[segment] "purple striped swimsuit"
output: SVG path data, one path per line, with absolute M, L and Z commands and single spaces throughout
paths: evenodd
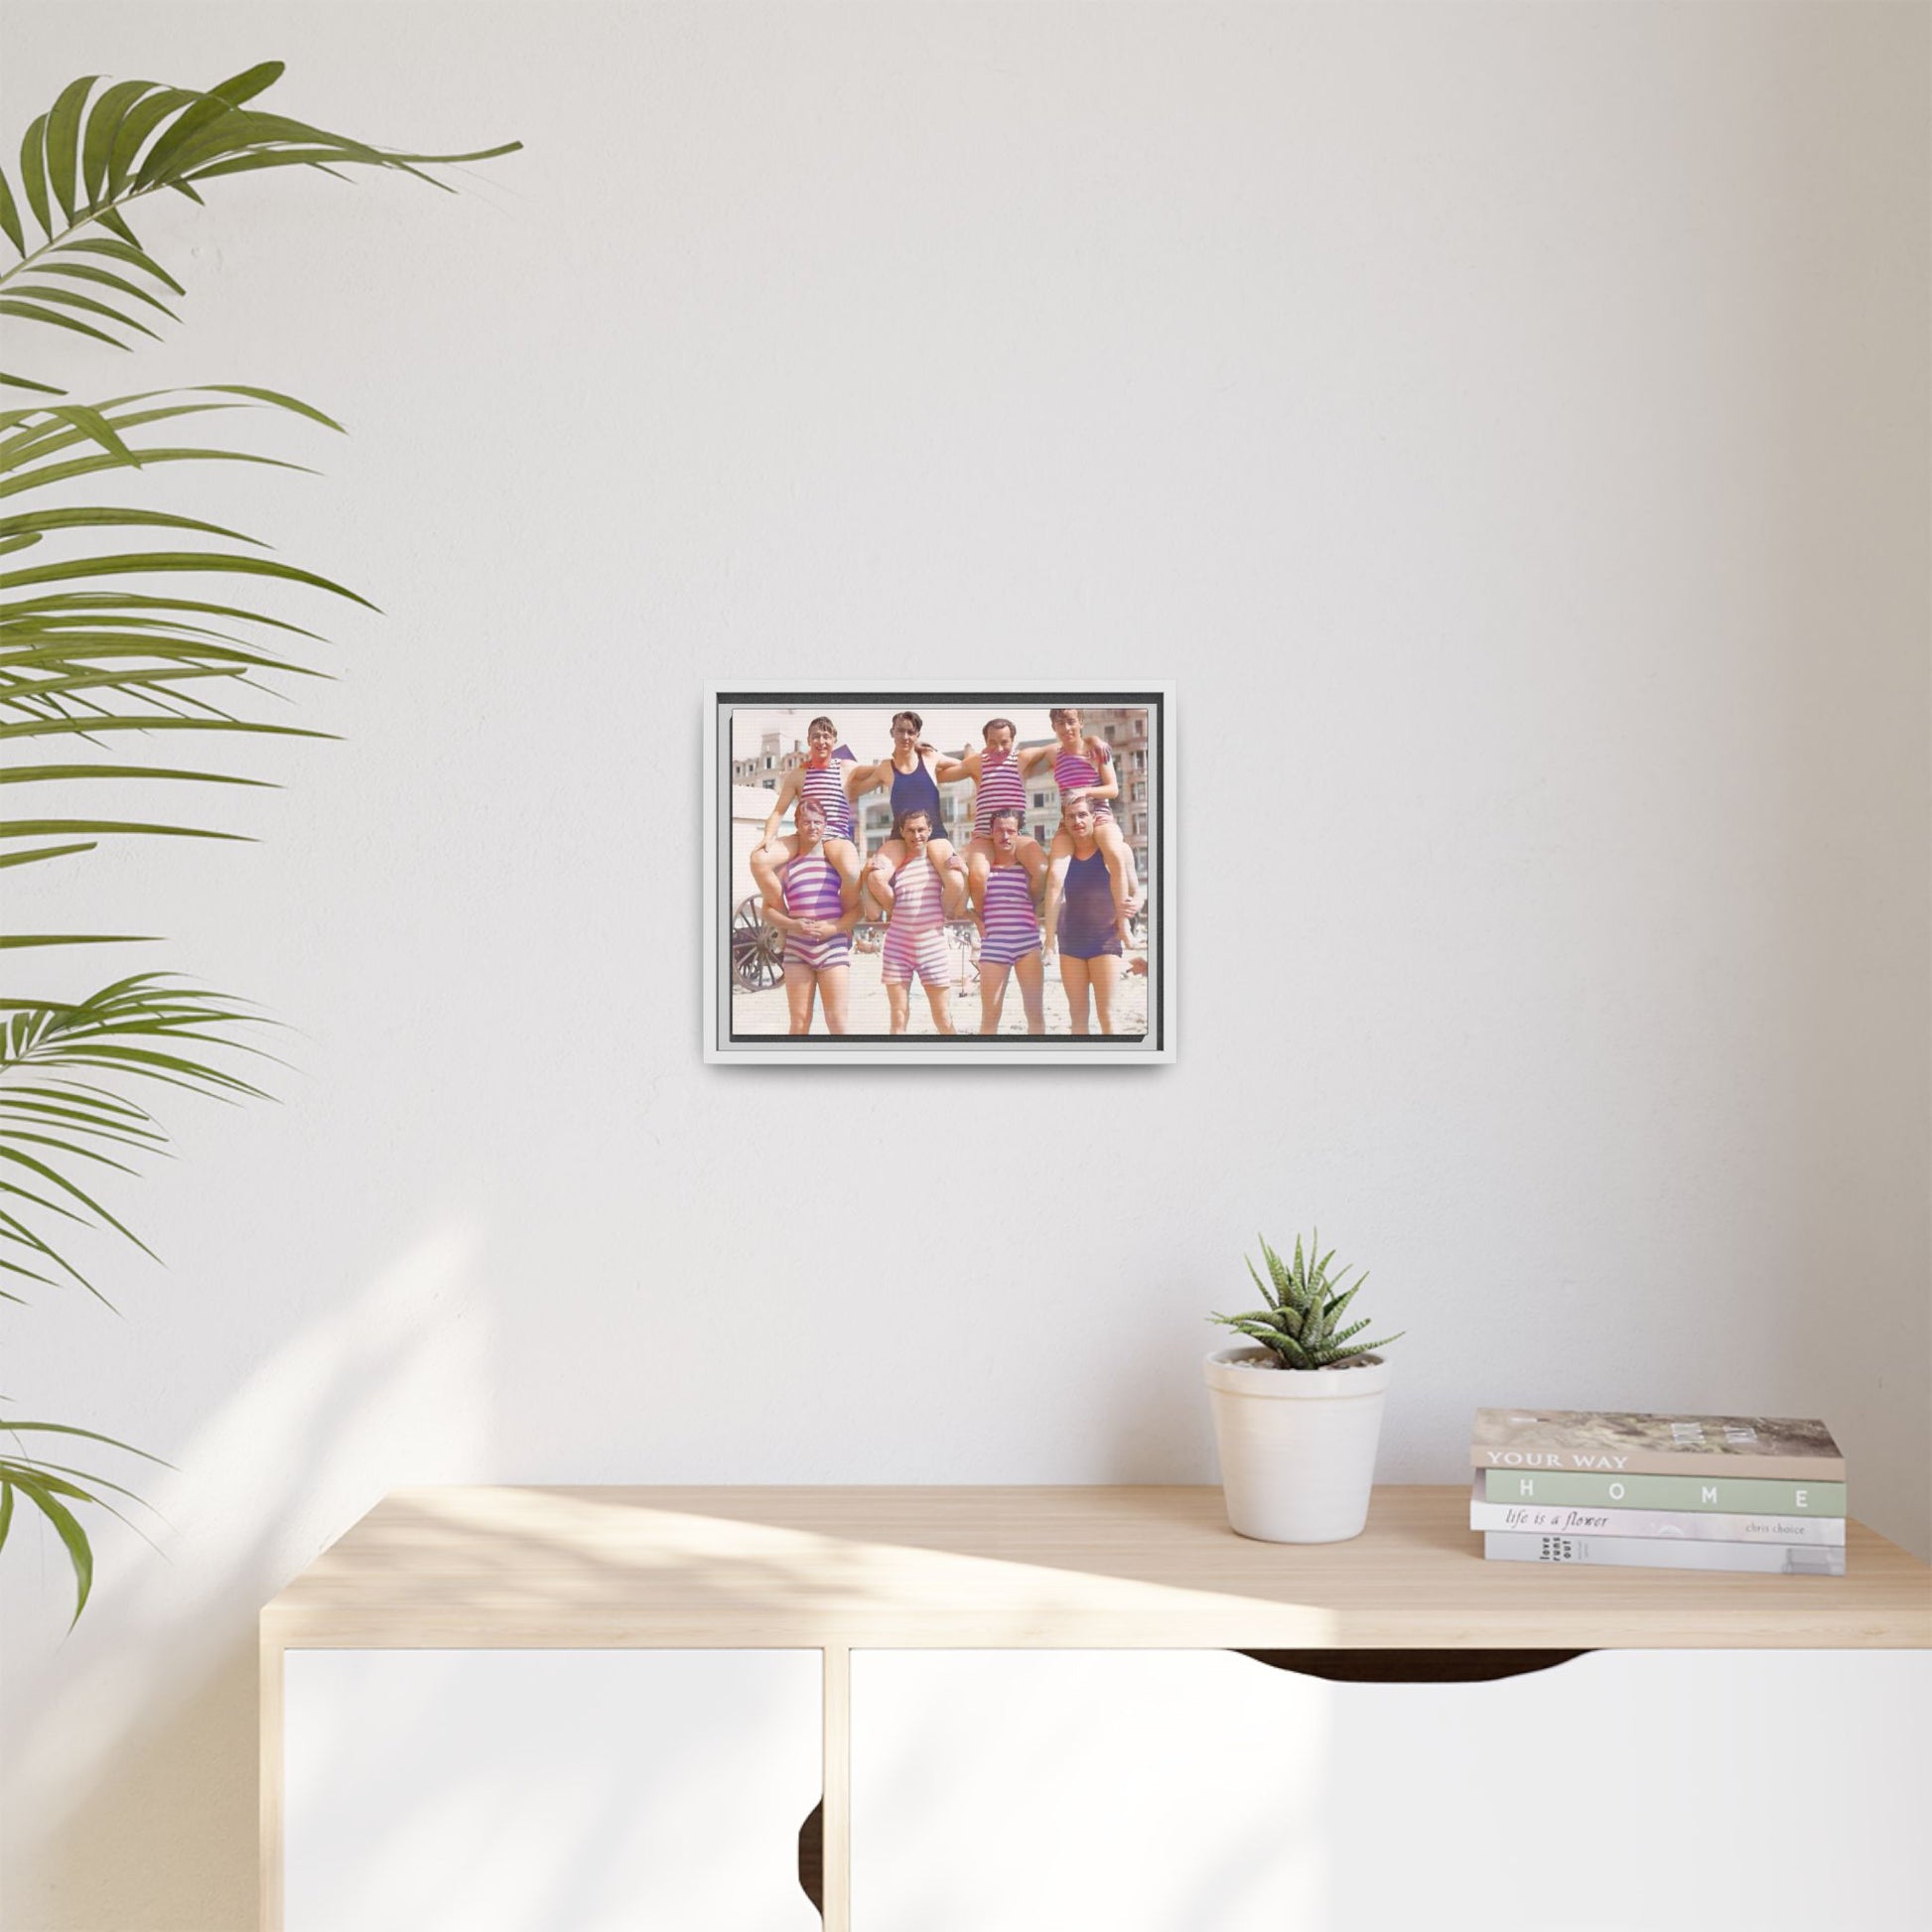
M 895 897 L 882 951 L 882 978 L 888 982 L 909 983 L 915 976 L 928 988 L 945 986 L 950 976 L 944 927 L 943 887 L 927 856 L 921 852 L 900 865 L 892 882 Z
M 1103 773 L 1090 759 L 1079 754 L 1062 752 L 1055 757 L 1053 768 L 1054 779 L 1063 796 L 1069 791 L 1087 789 L 1102 783 Z M 1105 816 L 1112 819 L 1111 800 L 1095 798 L 1089 800 L 1096 817 Z
M 836 868 L 821 855 L 801 854 L 784 865 L 780 877 L 785 911 L 795 917 L 837 920 L 843 915 L 842 881 Z M 842 932 L 815 940 L 793 932 L 784 935 L 785 962 L 801 964 L 815 971 L 849 964 L 851 946 L 850 933 Z
M 989 836 L 991 827 L 991 814 L 998 809 L 1016 808 L 1024 811 L 1026 804 L 1025 784 L 1016 751 L 997 763 L 983 761 L 976 789 L 974 831 L 976 837 Z
M 1022 958 L 1040 949 L 1043 937 L 1034 903 L 1032 878 L 1026 866 L 1018 863 L 1006 867 L 995 866 L 987 873 L 983 898 L 984 927 L 980 952 L 981 965 L 1012 965 Z
M 825 816 L 827 837 L 851 840 L 854 836 L 854 822 L 851 804 L 844 789 L 842 761 L 834 758 L 821 767 L 807 763 L 802 769 L 800 792 L 819 803 Z

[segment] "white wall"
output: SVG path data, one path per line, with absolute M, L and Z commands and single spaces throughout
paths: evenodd
M 387 618 L 335 621 L 341 683 L 304 693 L 301 716 L 346 742 L 267 757 L 291 786 L 238 812 L 260 847 L 137 853 L 35 899 L 175 936 L 164 962 L 248 992 L 297 1028 L 279 1109 L 181 1111 L 185 1157 L 130 1205 L 171 1268 L 111 1263 L 121 1321 L 73 1300 L 6 1315 L 6 1396 L 167 1454 L 161 1554 L 104 1534 L 98 1602 L 66 1642 L 59 1552 L 7 1551 L 8 1927 L 224 1931 L 253 1924 L 253 1612 L 383 1490 L 404 1480 L 1210 1480 L 1202 1312 L 1240 1296 L 1242 1246 L 1313 1220 L 1374 1274 L 1373 1311 L 1403 1328 L 1383 1478 L 1453 1479 L 1473 1407 L 1502 1401 L 1825 1414 L 1849 1452 L 1858 1514 L 1925 1555 L 1928 1491 L 1927 10 L 1923 7 L 752 8 L 14 4 L 4 121 L 9 141 L 77 72 L 207 81 L 272 55 L 292 69 L 270 103 L 387 144 L 528 143 L 446 199 L 403 183 L 244 178 L 144 231 L 191 287 L 186 327 L 128 372 L 74 358 L 77 389 L 254 378 L 331 408 L 353 435 L 283 439 L 323 480 L 176 480 L 170 499 L 250 528 L 372 595 Z M 698 693 L 707 680 L 776 681 L 807 676 L 1174 677 L 1182 700 L 1180 1064 L 1155 1073 L 706 1071 L 698 1062 Z M 1049 1116 L 1106 1124 L 1031 1182 Z M 825 1124 L 827 1159 L 801 1161 L 787 1115 Z M 861 1207 L 910 1223 L 904 1244 L 865 1238 Z M 1249 821 L 1263 770 L 1287 809 Z

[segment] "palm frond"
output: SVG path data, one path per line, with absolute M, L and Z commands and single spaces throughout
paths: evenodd
M 283 679 L 327 675 L 287 646 L 317 640 L 317 633 L 262 606 L 249 590 L 243 603 L 171 588 L 170 578 L 196 578 L 242 587 L 252 581 L 370 606 L 356 592 L 326 576 L 260 553 L 266 548 L 248 532 L 169 510 L 36 501 L 0 516 L 0 552 L 32 550 L 32 561 L 0 573 L 0 742 L 78 738 L 92 746 L 148 740 L 155 732 L 319 738 L 327 735 L 260 717 L 257 705 Z M 223 385 L 206 389 L 140 392 L 93 404 L 71 402 L 0 412 L 0 487 L 38 495 L 76 472 L 142 470 L 157 454 L 176 461 L 226 461 L 245 452 L 152 447 L 181 416 L 210 411 L 292 417 L 336 429 L 332 418 L 300 399 L 257 386 Z M 0 820 L 0 870 L 81 860 L 108 838 L 169 836 L 231 840 L 246 836 L 229 828 L 119 814 Z M 122 550 L 109 533 L 127 529 L 185 532 L 234 548 Z M 53 761 L 8 769 L 6 782 L 67 782 L 82 768 Z M 172 764 L 154 769 L 207 782 L 251 783 L 219 768 L 186 772 Z M 108 935 L 23 934 L 17 944 L 52 944 Z M 143 767 L 118 763 L 91 766 L 92 775 L 133 775 Z M 11 840 L 47 840 L 19 850 Z M 57 545 L 70 553 L 41 560 Z
M 4 1549 L 17 1520 L 16 1497 L 24 1497 L 55 1531 L 67 1555 L 74 1581 L 76 1598 L 72 1621 L 77 1622 L 91 1592 L 94 1571 L 93 1551 L 87 1533 L 71 1504 L 101 1508 L 144 1535 L 108 1497 L 116 1496 L 141 1504 L 134 1491 L 95 1472 L 27 1453 L 22 1437 L 46 1434 L 104 1446 L 164 1466 L 162 1459 L 102 1434 L 63 1424 L 0 1418 L 0 1438 L 11 1438 L 19 1448 L 15 1453 L 0 1453 L 0 1551 Z
M 378 169 L 447 188 L 429 169 L 498 157 L 520 146 L 513 142 L 479 151 L 437 154 L 386 149 L 249 105 L 281 76 L 284 64 L 268 61 L 202 91 L 131 78 L 102 86 L 100 74 L 74 79 L 28 129 L 19 154 L 20 197 L 0 168 L 0 231 L 18 259 L 0 271 L 0 316 L 125 350 L 133 338 L 157 336 L 155 322 L 176 319 L 159 290 L 181 297 L 186 291 L 140 242 L 127 216 L 132 205 L 165 189 L 201 204 L 200 183 L 268 168 L 301 167 L 339 176 L 346 169 Z M 36 376 L 6 376 L 0 381 L 43 393 L 62 393 Z
M 98 1084 L 98 1078 L 172 1085 L 223 1099 L 264 1098 L 263 1090 L 234 1070 L 235 1055 L 270 1056 L 242 1035 L 262 1021 L 230 997 L 150 972 L 123 978 L 72 1004 L 15 1004 L 0 1023 L 0 1188 L 14 1199 L 4 1232 L 91 1293 L 100 1294 L 66 1250 L 67 1234 L 49 1221 L 111 1230 L 151 1254 L 134 1230 L 74 1176 L 76 1161 L 130 1174 L 137 1171 L 121 1156 L 165 1154 L 169 1138 L 145 1108 Z
M 21 559 L 0 574 L 0 739 L 10 753 L 48 739 L 79 739 L 88 750 L 0 767 L 0 784 L 146 784 L 263 787 L 272 781 L 186 760 L 147 762 L 139 755 L 156 732 L 319 739 L 329 735 L 262 719 L 258 703 L 289 679 L 322 675 L 305 648 L 322 640 L 271 601 L 324 596 L 375 608 L 333 578 L 275 558 L 250 534 L 171 510 L 46 500 L 68 485 L 186 464 L 240 464 L 308 474 L 304 466 L 257 449 L 223 447 L 201 433 L 243 412 L 290 415 L 334 431 L 342 427 L 314 405 L 257 384 L 143 391 L 86 404 L 34 372 L 0 376 L 35 400 L 0 416 L 0 558 Z M 387 151 L 251 105 L 284 71 L 271 61 L 204 90 L 89 75 L 71 81 L 29 127 L 19 150 L 18 191 L 0 166 L 0 235 L 17 258 L 0 269 L 0 313 L 52 347 L 133 347 L 175 322 L 185 288 L 136 235 L 128 210 L 165 188 L 199 205 L 202 184 L 266 168 L 391 170 L 446 188 L 429 169 L 512 152 L 517 142 L 466 155 Z M 145 1246 L 108 1199 L 147 1157 L 167 1158 L 168 1132 L 129 1090 L 178 1089 L 229 1102 L 265 1097 L 236 1067 L 261 1018 L 230 997 L 151 973 L 124 977 L 78 1001 L 0 992 L 0 1302 L 72 1284 L 99 1295 L 69 1252 L 77 1233 L 106 1231 Z M 92 1588 L 93 1553 L 80 1512 L 134 1492 L 90 1471 L 26 1452 L 0 1455 L 0 1549 L 25 1499 L 63 1543 L 74 1576 L 76 1621 Z M 139 812 L 34 813 L 0 819 L 0 868 L 12 872 L 80 858 L 123 836 L 238 840 L 245 833 Z M 0 957 L 122 940 L 127 935 L 6 933 Z M 67 1425 L 0 1420 L 0 1435 L 45 1432 L 125 1450 L 112 1439 Z M 129 547 L 128 530 L 171 533 L 152 548 Z

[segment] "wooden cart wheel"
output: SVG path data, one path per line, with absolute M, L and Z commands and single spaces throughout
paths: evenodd
M 782 936 L 763 920 L 759 897 L 748 897 L 735 908 L 731 928 L 732 972 L 736 983 L 752 992 L 775 985 L 782 977 Z

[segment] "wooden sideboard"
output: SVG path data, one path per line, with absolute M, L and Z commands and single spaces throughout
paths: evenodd
M 1848 1576 L 1832 1579 L 1487 1564 L 1467 1523 L 1467 1487 L 1380 1487 L 1361 1538 L 1325 1546 L 1273 1546 L 1232 1535 L 1216 1487 L 1032 1487 L 726 1488 L 507 1487 L 403 1490 L 388 1496 L 264 1608 L 261 1617 L 262 1926 L 311 1932 L 284 1904 L 284 1696 L 290 1653 L 816 1651 L 823 1923 L 839 1932 L 852 1925 L 852 1689 L 855 1652 L 1124 1651 L 1245 1652 L 1317 1677 L 1370 1682 L 1504 1678 L 1574 1652 L 1900 1652 L 1932 1649 L 1932 1571 L 1855 1521 L 1848 1529 Z M 1932 1680 L 1917 1660 L 1909 1695 Z

